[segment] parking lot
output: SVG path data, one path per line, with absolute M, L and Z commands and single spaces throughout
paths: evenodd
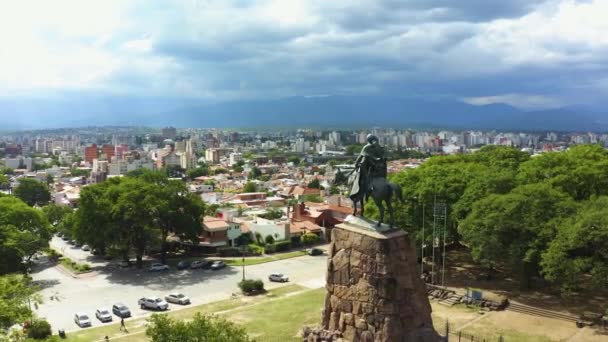
M 53 246 L 67 256 L 78 262 L 89 262 L 96 271 L 81 278 L 75 278 L 42 259 L 31 275 L 42 288 L 41 293 L 45 302 L 36 310 L 38 315 L 47 319 L 55 329 L 78 330 L 73 318 L 75 313 L 80 312 L 87 313 L 92 319 L 93 327 L 103 324 L 94 318 L 95 309 L 102 307 L 109 309 L 117 302 L 122 302 L 130 308 L 134 317 L 139 317 L 148 313 L 137 305 L 138 299 L 145 296 L 156 296 L 163 297 L 172 292 L 180 292 L 190 297 L 194 306 L 228 298 L 234 293 L 239 293 L 237 284 L 242 278 L 242 267 L 227 267 L 218 271 L 206 270 L 187 270 L 179 271 L 174 268 L 163 272 L 148 272 L 146 268 L 139 270 L 134 268 L 124 269 L 113 267 L 114 263 L 103 260 L 54 238 L 52 242 Z M 326 256 L 305 256 L 245 267 L 245 276 L 249 279 L 263 279 L 268 289 L 285 285 L 268 282 L 268 275 L 274 272 L 280 272 L 290 277 L 290 283 L 296 283 L 310 288 L 323 287 L 325 282 Z M 169 309 L 173 310 L 180 306 L 170 304 Z

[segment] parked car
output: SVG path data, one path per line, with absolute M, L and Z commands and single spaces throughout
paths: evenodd
M 193 262 L 192 262 L 190 266 L 191 269 L 206 269 L 210 268 L 211 264 L 211 262 L 206 260 L 198 260 Z
M 90 251 L 90 246 L 88 245 L 83 245 L 82 248 L 83 251 Z
M 57 232 L 56 235 L 57 237 L 61 238 L 63 235 L 63 233 L 61 232 Z
M 75 323 L 81 328 L 87 327 L 91 327 L 92 325 L 91 321 L 88 315 L 84 313 L 76 313 L 74 319 Z
M 180 270 L 182 270 L 190 268 L 191 264 L 189 261 L 180 261 L 177 265 L 177 269 Z
M 67 241 L 69 240 L 69 237 L 67 235 L 63 235 L 62 238 L 62 240 Z
M 117 316 L 121 318 L 126 318 L 131 317 L 131 313 L 128 307 L 121 303 L 115 303 L 112 308 L 112 312 Z
M 97 309 L 95 314 L 97 318 L 98 319 L 103 323 L 112 321 L 112 316 L 108 310 L 104 308 L 99 308 L 101 309 Z
M 189 298 L 183 294 L 179 293 L 171 293 L 165 297 L 165 299 L 168 303 L 172 303 L 182 305 L 192 304 Z
M 73 245 L 75 244 L 75 241 L 70 239 L 67 240 L 68 244 Z
M 306 251 L 308 255 L 315 256 L 322 255 L 324 253 L 323 250 L 316 248 L 309 248 L 311 249 L 307 249 Z
M 127 261 L 123 260 L 119 262 L 118 265 L 121 268 L 127 268 L 131 267 L 131 265 L 130 261 Z
M 142 309 L 154 310 L 163 311 L 168 309 L 168 303 L 164 300 L 160 298 L 156 297 L 145 297 L 140 299 L 139 299 L 138 303 Z
M 77 241 L 75 241 L 74 245 L 76 248 L 80 248 L 82 247 L 82 243 Z
M 159 263 L 155 263 L 150 266 L 149 271 L 152 272 L 165 271 L 169 270 L 169 267 L 170 266 Z
M 218 260 L 220 261 L 214 261 L 211 266 L 211 269 L 214 270 L 219 270 L 225 267 L 226 267 L 226 265 L 224 261 Z
M 289 277 L 286 276 L 281 273 L 273 273 L 269 275 L 269 281 L 274 282 L 289 282 Z

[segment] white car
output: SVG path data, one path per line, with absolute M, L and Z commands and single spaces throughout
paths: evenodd
M 112 315 L 109 311 L 109 310 L 102 308 L 98 309 L 97 309 L 95 314 L 98 320 L 99 320 L 104 323 L 107 322 L 111 322 L 112 320 Z
M 159 263 L 155 263 L 151 265 L 149 269 L 150 272 L 165 271 L 169 270 L 169 267 L 170 266 Z
M 139 300 L 138 303 L 140 305 L 141 309 L 164 311 L 168 309 L 168 303 L 162 299 L 157 297 L 144 297 Z
M 77 325 L 82 328 L 87 327 L 91 327 L 92 325 L 91 321 L 88 315 L 83 313 L 77 313 L 74 318 L 74 320 Z
M 273 273 L 269 275 L 269 281 L 274 282 L 289 282 L 289 277 L 286 276 L 280 273 Z
M 168 303 L 172 303 L 182 305 L 187 305 L 191 303 L 190 299 L 186 296 L 184 294 L 178 293 L 171 293 L 165 297 L 165 299 Z
M 90 246 L 88 245 L 83 245 L 81 249 L 84 251 L 90 251 Z

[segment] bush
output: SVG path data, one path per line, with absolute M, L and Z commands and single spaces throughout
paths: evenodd
M 307 233 L 303 235 L 302 234 L 301 240 L 302 244 L 306 246 L 314 244 L 318 242 L 319 242 L 320 239 L 318 235 L 311 233 Z
M 265 243 L 268 244 L 273 244 L 275 241 L 274 237 L 271 235 L 267 235 L 265 238 Z
M 282 252 L 287 251 L 291 249 L 291 242 L 289 241 L 278 241 L 274 243 L 274 244 L 276 252 Z
M 28 337 L 39 340 L 45 339 L 52 335 L 51 325 L 47 321 L 43 320 L 34 320 L 28 330 Z
M 249 244 L 248 247 L 250 251 L 251 254 L 256 256 L 264 254 L 264 248 L 260 246 L 253 244 Z
M 76 262 L 70 259 L 70 258 L 65 257 L 60 260 L 61 264 L 66 268 L 75 273 L 85 273 L 90 271 L 91 269 L 90 265 L 86 263 L 82 263 L 82 264 Z
M 245 295 L 249 295 L 258 294 L 264 292 L 264 285 L 263 281 L 259 280 L 253 280 L 250 279 L 239 282 L 238 285 L 241 290 Z
M 241 256 L 242 254 L 239 248 L 233 247 L 220 247 L 222 248 L 218 248 L 218 253 L 220 257 L 230 257 Z
M 272 254 L 276 252 L 276 245 L 272 244 L 267 244 L 264 248 L 265 253 L 268 254 Z

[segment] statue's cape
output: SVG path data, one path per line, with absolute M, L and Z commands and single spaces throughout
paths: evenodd
M 349 178 L 349 184 L 353 185 L 352 186 L 350 194 L 351 196 L 354 195 L 358 194 L 360 190 L 359 182 L 360 176 L 360 171 L 356 170 L 358 171 L 353 172 Z

